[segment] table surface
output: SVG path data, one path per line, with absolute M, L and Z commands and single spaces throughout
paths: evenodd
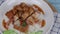
M 57 9 L 58 13 L 54 13 L 55 21 L 55 22 L 49 34 L 60 34 L 60 0 L 46 0 L 49 2 Z M 0 6 L 4 1 L 6 0 L 0 0 Z
M 49 0 L 47 1 L 49 2 L 57 9 L 58 13 L 53 15 L 55 15 L 55 22 L 50 32 L 50 34 L 60 34 L 60 0 L 51 0 L 53 1 Z
M 48 2 L 49 2 L 56 8 L 59 13 L 60 13 L 60 0 L 48 0 Z

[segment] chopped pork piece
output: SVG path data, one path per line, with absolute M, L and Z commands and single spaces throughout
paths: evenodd
M 22 8 L 27 7 L 28 7 L 28 5 L 24 3 L 21 3 L 20 5 Z
M 31 17 L 30 16 L 27 20 L 27 22 L 28 24 L 33 25 L 35 22 L 33 18 Z
M 12 10 L 10 10 L 10 11 L 6 13 L 6 16 L 10 19 L 14 16 L 12 12 Z
M 38 11 L 42 12 L 43 15 L 44 13 L 44 12 L 41 8 L 36 5 L 34 5 L 32 6 L 38 10 Z
M 8 25 L 5 21 L 4 19 L 2 23 L 4 28 L 8 30 Z
M 25 13 L 22 15 L 23 19 L 25 19 L 30 15 L 27 13 Z
M 32 7 L 30 7 L 28 13 L 31 14 L 35 11 Z
M 42 20 L 41 24 L 40 22 L 41 27 L 44 27 L 46 23 L 45 20 Z
M 13 9 L 12 13 L 13 11 L 13 14 L 16 14 L 17 10 Z

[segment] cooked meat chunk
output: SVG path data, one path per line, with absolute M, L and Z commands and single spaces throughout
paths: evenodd
M 44 12 L 41 8 L 36 5 L 33 5 L 33 7 L 37 9 L 37 10 L 43 14 L 44 14 Z
M 10 11 L 6 13 L 6 16 L 10 19 L 14 16 L 12 12 L 12 10 L 10 10 Z

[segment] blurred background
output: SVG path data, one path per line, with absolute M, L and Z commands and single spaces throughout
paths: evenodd
M 59 13 L 60 13 L 60 0 L 46 0 L 49 2 L 56 8 Z

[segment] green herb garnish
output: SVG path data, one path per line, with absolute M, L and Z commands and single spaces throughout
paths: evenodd
M 7 30 L 2 33 L 4 34 L 19 34 L 13 30 Z
M 23 27 L 27 26 L 27 25 L 26 21 L 23 21 L 22 25 Z

